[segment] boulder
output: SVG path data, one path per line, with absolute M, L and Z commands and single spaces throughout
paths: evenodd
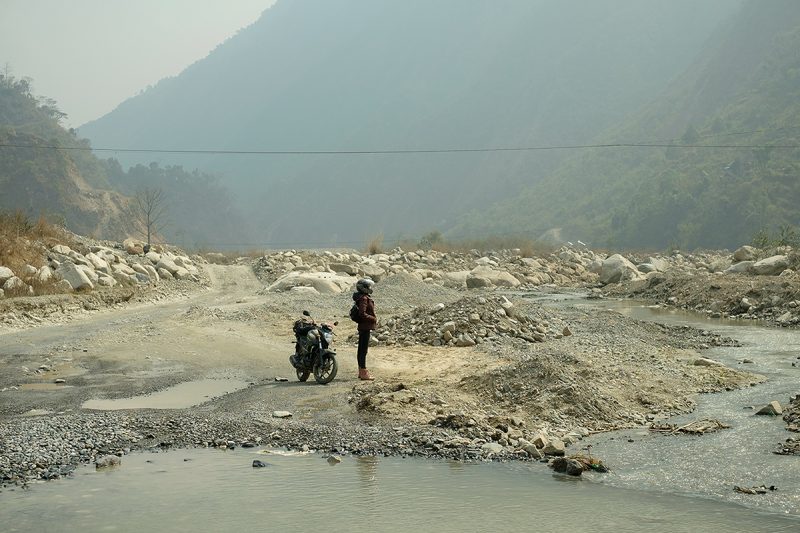
M 172 273 L 168 270 L 164 268 L 159 267 L 157 270 L 158 275 L 160 279 L 165 280 L 169 280 L 173 279 L 173 277 Z
M 375 265 L 361 264 L 363 265 L 359 265 L 359 276 L 366 277 L 371 279 L 376 282 L 380 281 L 385 277 L 386 273 L 382 268 Z
M 161 260 L 161 256 L 158 252 L 151 251 L 144 255 L 151 263 L 155 265 L 156 264 Z M 224 255 L 222 254 L 217 254 L 215 255 L 221 256 L 222 260 L 224 260 Z M 207 255 L 211 255 L 210 256 L 214 255 L 213 253 Z
M 719 272 L 723 272 L 732 266 L 730 259 L 726 258 L 719 258 L 712 261 L 711 262 L 708 267 L 708 270 L 713 273 Z
M 315 288 L 320 294 L 338 294 L 353 286 L 353 278 L 349 276 L 343 276 L 328 272 L 290 272 L 280 278 L 267 288 L 272 292 L 285 291 L 297 286 L 306 286 Z
M 8 267 L 0 266 L 0 286 L 4 285 L 7 280 L 15 276 L 14 272 Z
M 142 255 L 144 252 L 144 243 L 135 239 L 130 238 L 123 241 L 123 247 L 129 255 Z
M 562 456 L 565 454 L 565 445 L 562 440 L 557 438 L 553 438 L 543 447 L 542 451 L 545 455 Z
M 641 275 L 634 264 L 619 254 L 615 254 L 603 261 L 599 277 L 599 281 L 603 284 L 618 283 L 622 281 L 627 281 L 641 278 Z
M 150 279 L 153 284 L 157 284 L 159 279 L 159 277 L 158 273 L 155 268 L 151 265 L 147 264 L 143 265 L 146 272 L 150 278 Z
M 347 274 L 353 276 L 358 276 L 358 268 L 354 265 L 342 263 L 330 263 L 329 268 L 334 272 Z
M 736 250 L 733 255 L 733 262 L 738 263 L 744 261 L 755 261 L 758 256 L 758 250 L 754 247 L 745 245 Z
M 97 285 L 105 287 L 112 287 L 116 286 L 117 282 L 112 276 L 105 274 L 100 274 L 97 281 Z
M 156 265 L 156 269 L 163 269 L 169 271 L 173 276 L 178 270 L 179 266 L 175 262 L 170 259 L 165 257 L 161 257 L 161 258 Z
M 38 273 L 38 269 L 30 264 L 26 264 L 23 268 L 23 274 L 22 278 L 27 280 L 28 279 L 34 278 Z
M 641 272 L 645 274 L 658 271 L 655 266 L 649 263 L 643 263 L 636 266 L 640 273 Z
M 466 282 L 468 288 L 472 288 L 492 286 L 505 287 L 513 288 L 518 286 L 522 283 L 509 273 L 505 271 L 494 270 L 488 267 L 479 266 L 472 270 L 467 277 Z M 485 284 L 488 280 L 489 285 Z
M 94 269 L 110 274 L 110 267 L 107 261 L 103 259 L 91 251 L 90 253 L 85 256 L 87 260 L 91 263 Z
M 72 251 L 70 247 L 63 245 L 58 244 L 52 247 L 53 252 L 67 256 Z
M 98 278 L 97 272 L 92 268 L 85 265 L 76 265 L 76 268 L 82 271 L 88 278 L 92 283 L 96 283 Z
M 10 294 L 15 293 L 29 293 L 28 289 L 31 289 L 22 279 L 16 276 L 13 276 L 6 280 L 2 287 L 5 292 Z
M 95 468 L 100 469 L 107 468 L 121 465 L 121 458 L 115 455 L 105 455 L 96 459 L 95 464 Z
M 495 442 L 490 442 L 482 445 L 481 448 L 482 452 L 487 455 L 496 455 L 501 453 L 504 451 L 504 447 L 500 444 Z
M 755 275 L 778 275 L 789 267 L 789 260 L 787 256 L 783 255 L 777 255 L 755 262 L 750 269 Z
M 748 272 L 755 263 L 756 262 L 747 260 L 736 263 L 732 265 L 724 271 L 727 274 L 735 274 L 744 273 Z
M 782 407 L 778 401 L 772 401 L 767 405 L 760 409 L 756 414 L 758 415 L 775 416 L 780 416 L 783 412 Z
M 669 262 L 666 259 L 658 257 L 654 257 L 650 256 L 645 263 L 649 264 L 654 267 L 656 271 L 661 272 L 666 272 L 669 266 Z
M 693 366 L 726 366 L 722 363 L 711 359 L 705 358 L 699 358 L 693 361 Z
M 84 271 L 78 268 L 74 263 L 69 262 L 65 262 L 60 265 L 56 271 L 56 274 L 63 280 L 68 282 L 72 290 L 90 290 L 95 287 Z
M 49 266 L 45 266 L 38 270 L 36 277 L 37 281 L 41 283 L 46 283 L 50 281 L 53 277 L 53 270 Z
M 470 273 L 469 271 L 458 271 L 456 272 L 445 272 L 442 276 L 445 282 L 445 285 L 449 286 L 462 287 L 466 285 L 468 277 Z

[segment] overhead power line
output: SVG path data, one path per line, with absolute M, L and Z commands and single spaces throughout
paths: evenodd
M 661 148 L 696 149 L 800 149 L 800 144 L 680 144 L 657 142 L 636 142 L 631 143 L 580 144 L 570 145 L 554 145 L 519 147 L 455 148 L 433 149 L 395 149 L 373 150 L 268 150 L 180 149 L 121 148 L 70 146 L 41 145 L 6 143 L 0 143 L 0 148 L 43 149 L 66 151 L 84 151 L 130 153 L 140 153 L 214 155 L 313 155 L 399 155 L 422 154 L 471 153 L 512 152 L 628 148 Z

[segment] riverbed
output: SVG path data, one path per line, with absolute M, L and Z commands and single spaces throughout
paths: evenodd
M 124 457 L 120 468 L 97 471 L 87 466 L 77 469 L 74 478 L 36 485 L 29 491 L 18 490 L 4 494 L 0 517 L 4 531 L 121 531 L 313 531 L 526 531 L 532 530 L 619 532 L 630 531 L 798 531 L 799 518 L 754 512 L 741 506 L 700 498 L 689 498 L 666 493 L 617 488 L 585 479 L 563 478 L 536 464 L 494 464 L 346 456 L 338 464 L 320 455 L 239 449 L 233 451 L 183 450 L 161 453 L 139 453 Z M 269 466 L 254 469 L 252 460 L 259 460 Z

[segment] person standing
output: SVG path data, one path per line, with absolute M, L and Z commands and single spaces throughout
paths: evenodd
M 362 278 L 356 284 L 356 291 L 353 295 L 353 299 L 358 310 L 358 321 L 357 319 L 358 339 L 357 360 L 359 369 L 358 376 L 359 380 L 375 380 L 366 368 L 366 359 L 372 331 L 376 328 L 377 320 L 374 303 L 371 297 L 375 283 L 374 281 L 368 278 Z

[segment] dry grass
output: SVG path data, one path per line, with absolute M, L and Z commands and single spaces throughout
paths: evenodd
M 382 253 L 384 252 L 383 243 L 383 234 L 380 234 L 373 237 L 367 244 L 367 252 L 372 255 Z
M 38 269 L 47 264 L 47 247 L 57 244 L 65 244 L 73 248 L 74 244 L 70 236 L 64 229 L 47 221 L 44 217 L 40 217 L 34 222 L 20 210 L 13 212 L 0 212 L 0 265 L 9 268 L 19 277 L 34 287 L 36 294 L 43 294 L 53 292 L 51 283 L 44 283 L 29 279 L 25 279 L 25 265 L 30 265 Z M 26 289 L 19 294 L 9 291 L 5 296 L 18 296 L 28 294 Z

